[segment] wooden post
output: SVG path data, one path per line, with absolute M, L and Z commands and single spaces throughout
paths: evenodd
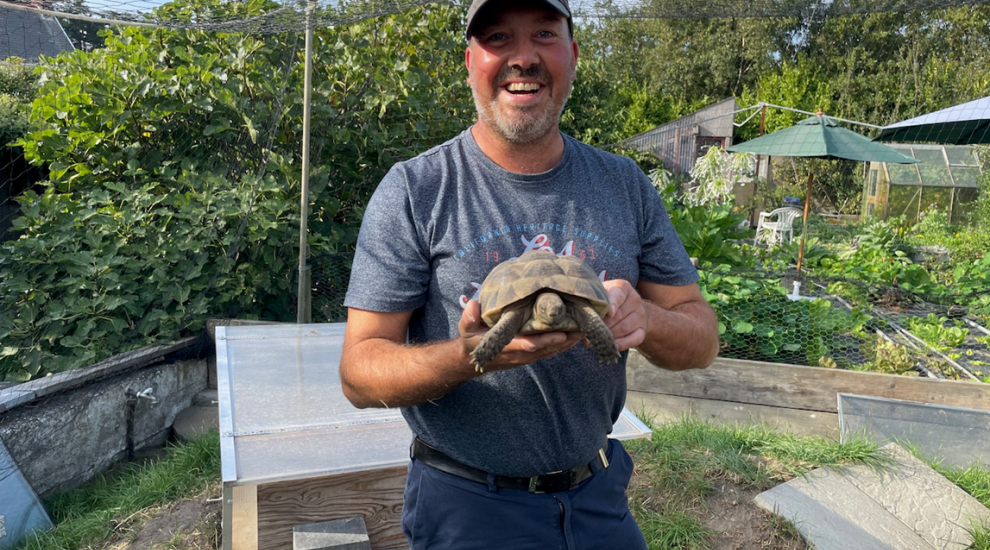
M 814 178 L 814 173 L 812 172 L 809 176 L 807 185 L 806 198 L 804 206 L 803 221 L 803 225 L 799 250 L 799 255 L 797 265 L 797 274 L 800 275 L 802 265 L 807 229 L 807 220 L 809 212 L 812 185 Z

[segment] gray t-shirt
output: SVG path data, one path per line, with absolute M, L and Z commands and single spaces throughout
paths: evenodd
M 582 257 L 604 279 L 624 279 L 635 285 L 641 280 L 675 286 L 693 283 L 699 278 L 670 222 L 657 191 L 632 160 L 595 149 L 565 135 L 565 151 L 561 162 L 549 172 L 533 175 L 516 174 L 502 169 L 481 151 L 468 129 L 457 137 L 391 169 L 374 193 L 363 219 L 345 306 L 379 312 L 413 311 L 408 333 L 411 344 L 456 338 L 463 308 L 495 265 L 535 248 Z M 480 469 L 500 475 L 529 476 L 573 467 L 589 460 L 602 445 L 625 404 L 625 353 L 619 365 L 601 365 L 593 351 L 579 344 L 572 350 L 521 368 L 487 373 L 434 401 L 401 411 L 415 434 L 453 458 Z

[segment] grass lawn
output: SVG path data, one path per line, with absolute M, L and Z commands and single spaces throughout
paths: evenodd
M 763 426 L 738 428 L 722 427 L 690 419 L 653 425 L 653 439 L 625 442 L 637 466 L 629 489 L 630 505 L 652 549 L 707 550 L 788 550 L 809 548 L 792 525 L 758 508 L 751 500 L 757 493 L 821 466 L 862 463 L 882 468 L 887 461 L 874 443 L 854 442 L 843 445 L 819 437 L 799 437 Z M 220 464 L 218 436 L 214 434 L 196 441 L 169 447 L 162 458 L 132 464 L 45 502 L 57 528 L 22 545 L 23 550 L 84 549 L 142 550 L 148 548 L 211 549 L 220 547 Z M 932 466 L 984 504 L 990 506 L 990 473 L 985 469 L 960 470 Z M 990 532 L 984 527 L 974 531 L 974 550 L 990 550 Z

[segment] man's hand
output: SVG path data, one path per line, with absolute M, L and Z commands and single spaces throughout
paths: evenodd
M 529 364 L 541 359 L 547 358 L 569 349 L 582 340 L 583 334 L 579 332 L 550 332 L 530 335 L 518 335 L 489 363 L 485 367 L 486 372 L 508 369 Z M 464 310 L 458 326 L 460 336 L 459 340 L 465 352 L 469 355 L 480 342 L 482 338 L 489 329 L 481 318 L 480 304 L 475 300 L 470 300 Z
M 604 319 L 605 324 L 612 332 L 620 352 L 636 347 L 643 343 L 649 330 L 649 316 L 646 303 L 641 297 L 638 291 L 626 280 L 617 279 L 604 282 L 611 304 L 611 311 Z
M 605 317 L 604 321 L 614 335 L 620 352 L 635 347 L 652 363 L 671 370 L 707 367 L 714 359 L 718 351 L 719 341 L 716 317 L 711 307 L 702 295 L 697 285 L 669 286 L 642 281 L 634 288 L 628 281 L 618 279 L 604 282 L 612 308 L 611 313 Z

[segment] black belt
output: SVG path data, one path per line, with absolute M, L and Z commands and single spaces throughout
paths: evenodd
M 607 468 L 609 464 L 604 449 L 599 450 L 591 462 L 574 468 L 531 477 L 522 477 L 494 476 L 494 483 L 497 487 L 526 490 L 532 493 L 551 493 L 572 489 L 599 470 Z M 420 462 L 437 470 L 483 484 L 488 484 L 489 474 L 482 470 L 460 463 L 427 444 L 417 437 L 412 444 L 411 453 Z

